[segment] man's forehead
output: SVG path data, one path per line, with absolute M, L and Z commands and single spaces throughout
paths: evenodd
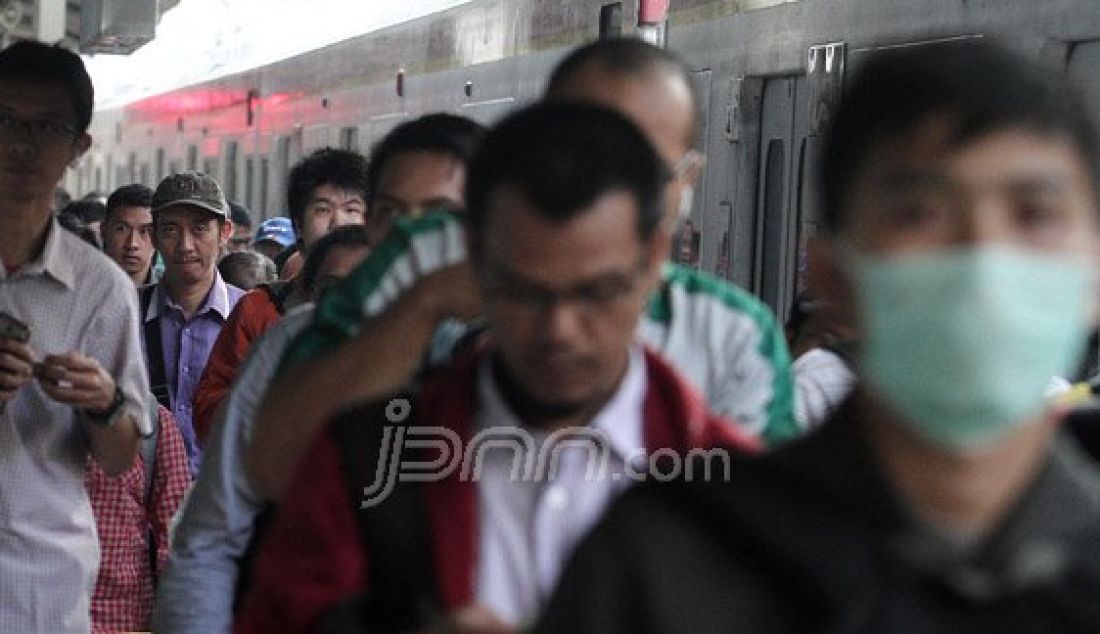
M 364 199 L 364 193 L 355 189 L 347 188 L 331 183 L 323 183 L 312 190 L 310 197 L 310 203 L 321 202 L 340 203 L 350 202 L 356 200 L 362 202 Z
M 28 79 L 17 78 L 0 80 L 0 112 L 60 119 L 75 117 L 75 112 L 67 91 L 62 85 L 52 82 L 39 82 Z
M 118 207 L 111 211 L 112 218 L 116 220 L 129 220 L 133 219 L 142 222 L 152 222 L 151 207 L 131 205 L 124 205 Z
M 994 129 L 972 135 L 960 135 L 955 128 L 934 121 L 910 133 L 881 141 L 866 158 L 864 175 L 873 175 L 877 181 L 891 181 L 918 184 L 947 178 L 950 172 L 1004 172 L 1005 178 L 1064 177 L 1071 170 L 1087 171 L 1087 162 L 1075 145 L 1062 135 L 1016 126 Z

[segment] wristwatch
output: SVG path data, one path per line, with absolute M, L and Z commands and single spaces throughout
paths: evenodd
M 88 421 L 96 425 L 104 427 L 110 427 L 117 419 L 121 415 L 124 398 L 121 388 L 116 385 L 116 389 L 111 403 L 106 410 L 98 411 L 94 411 L 82 408 L 78 410 Z

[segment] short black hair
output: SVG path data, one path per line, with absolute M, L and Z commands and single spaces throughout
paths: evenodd
M 845 199 L 874 149 L 885 143 L 901 141 L 934 116 L 945 116 L 953 128 L 950 141 L 956 147 L 993 132 L 1015 127 L 1065 138 L 1075 146 L 1088 167 L 1095 190 L 1100 164 L 1096 132 L 1082 95 L 1056 70 L 1025 60 L 994 41 L 982 40 L 938 44 L 881 53 L 858 70 L 838 108 L 828 133 L 819 178 L 823 200 L 823 217 L 826 228 L 834 232 L 843 228 Z
M 634 78 L 643 77 L 656 71 L 665 72 L 677 77 L 689 90 L 692 102 L 693 122 L 688 143 L 695 146 L 700 104 L 687 66 L 681 59 L 667 49 L 655 46 L 635 37 L 628 36 L 595 41 L 576 48 L 557 65 L 549 77 L 544 94 L 547 99 L 555 99 L 564 94 L 581 72 L 591 68 L 597 68 L 611 75 Z
M 300 272 L 302 289 L 307 295 L 313 292 L 321 266 L 332 251 L 337 248 L 368 248 L 372 246 L 367 229 L 362 225 L 345 225 L 336 228 L 324 235 L 313 247 L 307 256 Z
M 270 283 L 277 279 L 276 267 L 273 261 L 263 254 L 253 251 L 237 251 L 228 253 L 222 257 L 218 263 L 218 271 L 222 278 L 228 283 L 243 289 L 249 290 L 261 284 Z
M 98 249 L 102 249 L 95 234 L 83 219 L 75 213 L 63 211 L 57 215 L 58 224 L 64 229 L 72 233 L 90 245 Z
M 547 102 L 523 109 L 509 116 L 490 131 L 468 171 L 466 186 L 469 224 L 476 239 L 488 222 L 490 198 L 502 187 L 515 188 L 543 217 L 566 223 L 608 191 L 624 190 L 638 202 L 637 233 L 643 241 L 652 235 L 662 216 L 662 193 L 668 174 L 662 160 L 641 130 L 621 114 L 601 106 L 576 102 Z
M 368 172 L 368 206 L 373 205 L 382 173 L 390 159 L 399 154 L 411 152 L 428 152 L 446 155 L 465 165 L 471 161 L 486 132 L 484 127 L 468 118 L 446 113 L 433 113 L 404 123 L 396 127 L 373 146 L 370 155 L 370 164 Z
M 89 224 L 93 222 L 101 222 L 105 220 L 106 212 L 106 206 L 102 203 L 92 200 L 80 200 L 71 202 L 60 211 L 58 215 L 73 216 L 79 219 L 85 224 Z
M 234 201 L 227 201 L 230 209 L 230 218 L 235 226 L 252 227 L 252 221 L 251 216 L 246 208 L 242 205 Z
M 68 91 L 76 118 L 75 126 L 79 134 L 84 134 L 90 124 L 94 107 L 94 88 L 83 62 L 78 55 L 58 45 L 48 45 L 32 41 L 19 41 L 0 51 L 0 81 L 13 79 L 29 81 L 40 84 L 56 84 Z
M 365 202 L 368 197 L 367 160 L 362 154 L 348 150 L 329 148 L 322 148 L 311 153 L 292 168 L 289 174 L 287 199 L 288 213 L 296 230 L 300 230 L 306 207 L 315 189 L 323 185 L 331 185 L 340 189 L 362 193 Z
M 139 184 L 128 184 L 118 188 L 109 195 L 106 202 L 105 214 L 109 218 L 119 207 L 142 207 L 151 208 L 152 204 L 153 190 L 145 185 Z

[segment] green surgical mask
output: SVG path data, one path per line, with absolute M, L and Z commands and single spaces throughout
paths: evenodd
M 889 257 L 852 254 L 846 260 L 857 287 L 864 336 L 859 356 L 863 380 L 925 439 L 959 450 L 982 447 L 1037 416 L 1045 406 L 1044 390 L 1051 377 L 1068 373 L 1079 359 L 1087 340 L 1089 298 L 1093 288 L 1093 271 L 1083 262 L 1010 247 L 998 246 Z

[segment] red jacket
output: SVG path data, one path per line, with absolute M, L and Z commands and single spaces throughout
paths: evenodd
M 339 451 L 330 433 L 322 435 L 282 502 L 255 562 L 252 587 L 233 630 L 238 633 L 309 632 L 319 616 L 343 599 L 365 590 L 369 558 L 360 536 L 355 511 L 362 500 L 351 500 Z M 644 438 L 649 451 L 667 447 L 681 453 L 696 448 L 727 447 L 739 452 L 758 450 L 758 441 L 741 433 L 735 424 L 708 413 L 704 400 L 686 384 L 664 360 L 646 350 L 647 388 L 644 405 Z M 437 590 L 447 610 L 464 606 L 474 598 L 477 534 L 477 486 L 454 472 L 448 479 L 424 484 L 423 494 L 430 525 L 428 533 L 433 542 Z M 418 425 L 446 425 L 464 439 L 470 437 L 476 406 L 477 356 L 467 358 L 426 381 L 420 399 Z
M 252 344 L 269 328 L 281 318 L 281 313 L 270 292 L 263 288 L 256 288 L 242 296 L 230 314 L 212 348 L 193 398 L 193 423 L 197 440 L 202 443 L 212 427 L 215 415 L 228 394 L 230 387 Z

